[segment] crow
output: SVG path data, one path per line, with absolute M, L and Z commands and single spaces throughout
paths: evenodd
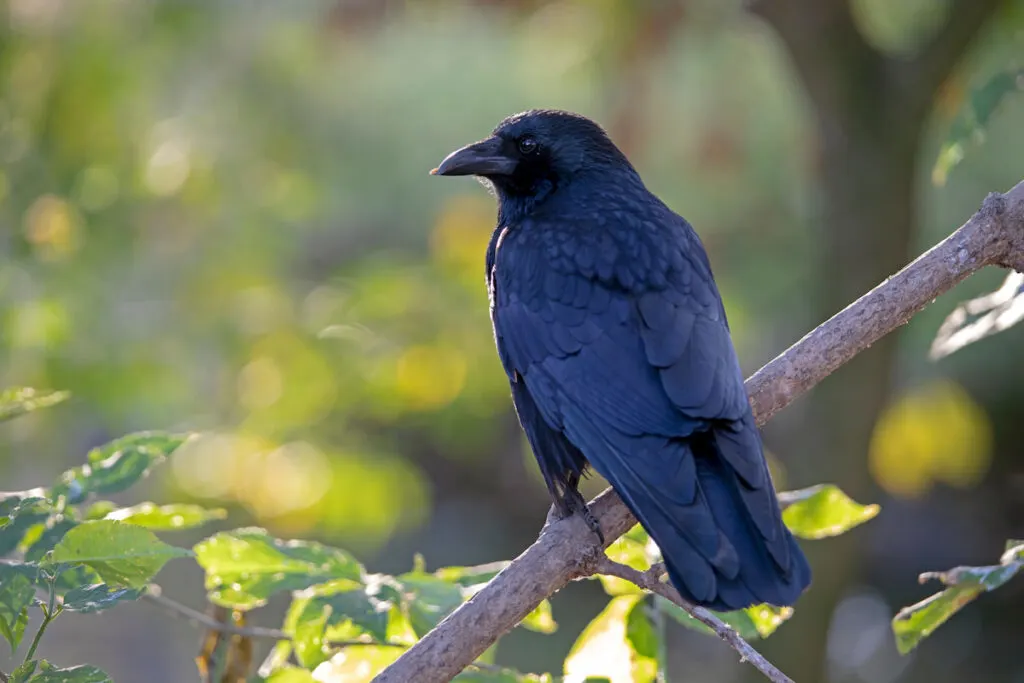
M 636 170 L 599 125 L 578 114 L 554 110 L 532 110 L 504 119 L 487 138 L 450 153 L 432 173 L 443 176 L 475 175 L 497 195 L 497 223 L 486 254 L 486 278 L 496 347 L 510 384 L 514 406 L 560 517 L 580 512 L 603 541 L 600 530 L 577 487 L 589 465 L 604 477 L 659 546 L 672 584 L 690 603 L 727 612 L 756 604 L 792 605 L 810 582 L 810 569 L 803 553 L 783 522 L 723 308 L 705 249 L 693 228 L 647 189 Z

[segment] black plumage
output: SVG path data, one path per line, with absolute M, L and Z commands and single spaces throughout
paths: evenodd
M 440 175 L 477 175 L 491 185 L 498 199 L 498 221 L 486 255 L 486 276 L 497 348 L 510 382 L 516 410 L 556 505 L 563 514 L 587 511 L 576 485 L 588 464 L 606 478 L 660 547 L 673 585 L 691 602 L 714 609 L 731 610 L 763 602 L 791 605 L 810 582 L 810 571 L 803 553 L 783 524 L 722 305 L 705 250 L 691 226 L 647 190 L 637 172 L 596 123 L 567 111 L 535 110 L 505 119 L 488 138 L 451 153 L 434 172 Z

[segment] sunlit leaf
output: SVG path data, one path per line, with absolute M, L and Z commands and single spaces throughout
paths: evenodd
M 52 509 L 45 497 L 45 492 L 42 488 L 31 491 L 27 491 L 5 494 L 0 501 L 0 556 L 6 555 L 17 549 L 24 539 L 29 530 L 45 521 L 50 515 Z
M 647 613 L 648 607 L 645 601 L 640 600 L 633 605 L 626 618 L 626 637 L 634 651 L 639 656 L 656 660 L 659 644 L 659 639 L 656 629 Z
M 65 391 L 54 391 L 38 390 L 30 388 L 9 388 L 0 392 L 0 422 L 12 419 L 29 412 L 55 405 L 64 401 L 70 397 L 70 393 Z
M 288 668 L 293 649 L 290 640 L 280 640 L 274 644 L 261 664 L 257 671 L 258 676 L 262 678 L 268 678 L 274 673 L 284 668 Z
M 984 338 L 1006 330 L 1024 320 L 1024 273 L 1010 272 L 999 289 L 983 296 L 961 303 L 951 312 L 940 326 L 932 343 L 929 354 L 931 359 L 938 360 Z
M 342 550 L 310 541 L 286 541 L 273 538 L 264 529 L 248 528 L 217 534 L 195 545 L 196 559 L 206 572 L 206 585 L 210 600 L 216 604 L 237 609 L 250 609 L 263 605 L 271 595 L 279 591 L 304 589 L 315 584 L 340 579 L 361 581 L 364 569 L 351 555 Z
M 210 521 L 227 518 L 227 511 L 221 508 L 207 508 L 192 504 L 172 504 L 158 506 L 150 501 L 130 507 L 117 509 L 106 514 L 105 519 L 125 522 L 157 531 L 164 531 L 188 529 L 200 526 Z
M 29 561 L 40 562 L 65 537 L 66 533 L 80 524 L 65 516 L 53 516 L 47 522 L 31 529 L 26 534 L 21 547 L 24 552 L 24 558 Z M 58 590 L 69 590 L 77 587 L 101 582 L 100 578 L 95 571 L 84 565 L 63 565 L 57 569 L 58 573 L 56 584 Z
M 984 141 L 986 128 L 993 114 L 1008 95 L 1024 90 L 1024 69 L 1015 68 L 994 74 L 984 83 L 971 91 L 964 106 L 951 127 L 949 136 L 942 146 L 932 172 L 932 182 L 940 187 L 946 183 L 949 173 L 964 157 L 970 144 L 979 144 Z
M 909 652 L 957 612 L 983 592 L 994 590 L 1013 578 L 1024 566 L 1024 543 L 1009 546 L 1002 556 L 999 565 L 977 567 L 963 566 L 944 572 L 931 572 L 920 575 L 920 581 L 937 580 L 946 585 L 946 589 L 920 602 L 902 609 L 894 618 L 892 623 L 898 649 L 904 654 Z
M 794 611 L 791 607 L 778 607 L 762 603 L 745 609 L 728 612 L 710 611 L 722 621 L 736 630 L 739 635 L 746 640 L 751 640 L 768 637 L 780 626 L 791 617 Z M 684 610 L 660 596 L 656 596 L 656 603 L 660 609 L 684 626 L 713 636 L 713 631 L 702 623 L 696 620 Z
M 295 667 L 285 667 L 276 670 L 265 679 L 265 683 L 319 683 L 317 679 L 313 677 L 312 672 Z
M 454 566 L 441 568 L 433 572 L 434 576 L 446 582 L 461 585 L 464 589 L 462 599 L 467 599 L 481 588 L 510 563 L 506 561 L 474 566 Z M 557 631 L 557 624 L 554 620 L 549 600 L 544 600 L 519 624 L 526 629 L 547 634 Z
M 51 564 L 85 564 L 96 572 L 108 585 L 140 588 L 150 581 L 168 560 L 190 555 L 188 550 L 169 545 L 161 541 L 150 531 L 136 526 L 108 520 L 86 521 L 67 532 L 53 550 L 47 561 Z
M 31 660 L 22 663 L 11 673 L 9 683 L 27 683 L 32 677 L 39 665 L 38 660 Z
M 187 435 L 175 435 L 157 432 L 142 432 L 123 437 L 91 451 L 88 455 L 86 465 L 66 471 L 53 490 L 54 497 L 64 495 L 70 503 L 80 503 L 90 494 L 102 494 L 118 492 L 126 489 L 147 474 L 151 468 L 161 463 L 187 439 Z
M 284 623 L 284 631 L 292 636 L 296 655 L 303 667 L 312 668 L 329 658 L 332 648 L 330 642 L 340 640 L 353 641 L 365 638 L 369 642 L 387 642 L 389 613 L 394 603 L 388 599 L 396 594 L 390 591 L 382 591 L 375 580 L 364 586 L 349 579 L 316 585 L 295 593 Z
M 564 664 L 564 674 L 577 680 L 583 680 L 590 676 L 606 677 L 611 683 L 651 683 L 657 675 L 656 659 L 635 650 L 629 635 L 630 615 L 644 597 L 637 595 L 620 595 L 612 598 L 606 607 L 583 631 L 573 646 Z M 635 636 L 645 651 L 649 651 L 649 637 L 642 633 L 642 627 L 634 620 L 633 628 Z M 644 615 L 640 614 L 633 619 L 639 619 Z
M 112 501 L 106 500 L 99 500 L 89 505 L 83 516 L 85 520 L 96 520 L 105 518 L 107 514 L 119 508 L 118 505 Z
M 76 527 L 79 523 L 66 517 L 55 517 L 39 530 L 38 534 L 27 534 L 25 540 L 31 543 L 24 543 L 23 548 L 26 544 L 24 555 L 26 560 L 35 562 L 39 561 L 61 541 L 70 530 Z
M 395 577 L 401 594 L 403 609 L 415 633 L 420 637 L 424 635 L 465 600 L 467 596 L 461 586 L 445 581 L 430 574 L 419 572 L 411 572 Z
M 558 627 L 554 619 L 550 601 L 545 599 L 529 614 L 523 620 L 520 625 L 529 630 L 541 633 L 548 634 L 554 633 Z
M 22 638 L 28 621 L 28 609 L 31 605 L 36 594 L 34 576 L 36 570 L 34 566 L 20 563 L 12 564 L 0 563 L 0 633 L 10 645 L 13 654 Z
M 387 646 L 360 646 L 346 647 L 333 656 L 330 660 L 319 665 L 313 672 L 315 680 L 321 683 L 370 683 L 375 676 L 392 663 L 403 653 L 404 648 Z
M 852 500 L 836 486 L 823 484 L 803 489 L 778 494 L 780 505 L 784 507 L 783 520 L 787 527 L 798 537 L 809 539 L 820 539 L 839 535 L 875 517 L 880 510 L 878 504 L 861 505 Z
M 85 586 L 81 586 L 68 591 L 63 597 L 62 603 L 65 610 L 87 613 L 98 612 L 110 608 L 120 602 L 136 600 L 141 596 L 142 591 L 130 588 L 116 587 L 101 583 Z
M 435 576 L 445 581 L 462 585 L 467 587 L 488 582 L 511 562 L 502 561 L 475 566 L 453 566 L 440 568 L 434 572 Z
M 286 623 L 286 631 L 292 635 L 293 639 L 292 643 L 294 654 L 300 665 L 312 669 L 330 657 L 330 651 L 324 642 L 325 633 L 331 613 L 330 607 L 323 607 L 319 609 L 312 608 L 308 609 L 308 603 L 302 605 L 292 624 Z
M 112 679 L 102 670 L 94 666 L 82 665 L 65 668 L 54 667 L 44 660 L 38 663 L 38 667 L 34 674 L 28 679 L 28 683 L 113 683 Z
M 642 571 L 649 569 L 652 564 L 647 550 L 647 539 L 639 540 L 635 534 L 631 536 L 627 534 L 612 542 L 606 550 L 606 554 L 614 561 Z M 644 591 L 631 582 L 621 578 L 603 575 L 597 575 L 605 591 L 610 595 L 626 595 L 630 594 L 643 595 Z

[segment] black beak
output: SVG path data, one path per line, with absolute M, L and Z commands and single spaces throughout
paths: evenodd
M 451 153 L 443 160 L 439 166 L 431 171 L 431 175 L 454 176 L 472 175 L 481 176 L 509 175 L 514 172 L 517 164 L 516 160 L 507 156 L 502 152 L 503 140 L 497 137 L 490 137 L 479 142 L 468 145 Z

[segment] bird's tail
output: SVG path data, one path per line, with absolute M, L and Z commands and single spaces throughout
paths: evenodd
M 738 568 L 734 576 L 716 570 L 716 594 L 712 600 L 696 601 L 709 608 L 722 611 L 740 609 L 754 604 L 765 603 L 781 606 L 793 604 L 811 582 L 811 572 L 805 556 L 794 538 L 782 522 L 776 496 L 763 457 L 764 486 L 755 488 L 748 486 L 729 463 L 730 455 L 727 450 L 742 444 L 716 438 L 712 432 L 695 436 L 691 443 L 695 462 L 698 486 L 719 530 L 735 550 L 739 559 Z M 677 558 L 665 557 L 666 565 L 674 585 L 685 595 L 682 574 L 674 569 Z M 679 562 L 693 561 L 692 558 L 680 557 Z
M 665 465 L 652 469 L 635 467 L 625 459 L 615 458 L 613 467 L 604 474 L 661 549 L 669 577 L 682 596 L 692 603 L 715 610 L 730 611 L 762 603 L 784 606 L 793 604 L 810 582 L 811 572 L 805 556 L 781 520 L 781 515 L 755 428 L 750 433 L 741 426 L 740 431 L 724 436 L 710 431 L 662 443 L 661 456 Z

